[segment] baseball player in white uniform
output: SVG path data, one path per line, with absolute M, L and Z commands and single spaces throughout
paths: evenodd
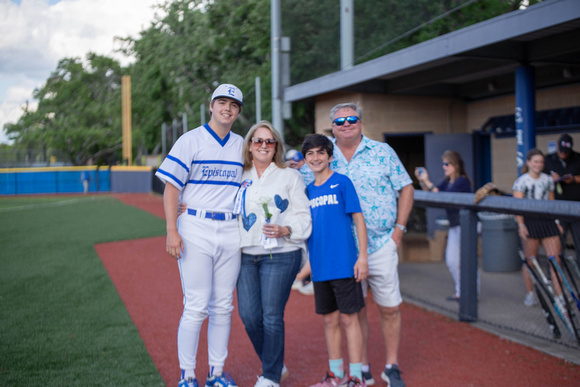
M 166 251 L 178 261 L 184 297 L 184 308 L 178 331 L 178 357 L 182 372 L 178 387 L 200 387 L 195 374 L 196 360 L 200 331 L 205 318 L 209 316 L 208 335 L 208 357 L 210 369 L 205 387 L 236 387 L 233 378 L 223 371 L 230 332 L 233 295 L 240 268 L 240 238 L 236 218 L 233 211 L 235 197 L 240 185 L 243 165 L 242 156 L 243 138 L 230 130 L 241 111 L 243 104 L 243 93 L 233 84 L 221 84 L 213 93 L 210 105 L 211 118 L 208 123 L 184 134 L 176 142 L 156 173 L 159 178 L 165 182 L 164 207 L 167 224 L 167 234 Z M 181 197 L 182 202 L 187 203 L 187 211 L 178 216 L 177 208 Z

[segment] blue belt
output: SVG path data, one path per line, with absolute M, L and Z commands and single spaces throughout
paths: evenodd
M 205 214 L 205 218 L 215 220 L 225 221 L 226 220 L 235 219 L 237 215 L 233 214 L 217 212 L 212 212 L 206 211 Z M 189 215 L 193 215 L 196 216 L 198 212 L 197 210 L 193 209 L 188 209 L 187 211 Z M 229 218 L 228 215 L 232 215 Z

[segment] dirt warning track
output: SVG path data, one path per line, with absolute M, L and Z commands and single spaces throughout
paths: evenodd
M 580 367 L 488 333 L 471 326 L 404 302 L 402 306 L 402 337 L 399 355 L 399 363 L 404 381 L 408 387 L 433 385 L 448 386 L 580 386 Z M 114 284 L 165 383 L 169 386 L 176 386 L 179 377 L 176 338 L 182 307 L 182 294 L 178 269 L 175 260 L 165 253 L 165 236 L 137 240 L 98 244 L 95 248 Z M 327 356 L 321 317 L 314 313 L 314 297 L 292 292 L 286 311 L 285 363 L 291 374 L 281 386 L 308 387 L 319 380 L 328 366 Z M 234 378 L 240 387 L 253 387 L 261 367 L 237 313 L 237 301 L 234 302 L 228 360 L 225 368 Z M 386 385 L 379 379 L 385 360 L 385 356 L 376 306 L 371 299 L 367 300 L 371 332 L 370 357 L 373 375 L 379 386 Z M 161 196 L 145 194 L 122 194 L 113 196 L 126 203 L 163 218 L 163 205 Z M 199 344 L 197 375 L 203 385 L 208 368 L 207 359 L 206 325 Z

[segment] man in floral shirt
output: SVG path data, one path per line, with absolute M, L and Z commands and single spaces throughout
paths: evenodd
M 387 144 L 372 140 L 362 135 L 362 110 L 356 103 L 337 104 L 329 113 L 335 138 L 334 158 L 331 164 L 332 169 L 349 177 L 352 181 L 359 197 L 367 228 L 368 238 L 368 257 L 369 275 L 367 282 L 373 293 L 373 298 L 377 304 L 380 312 L 382 332 L 386 349 L 386 366 L 380 377 L 388 383 L 389 387 L 400 387 L 405 385 L 401 377 L 397 362 L 401 325 L 401 317 L 400 306 L 402 299 L 399 288 L 397 248 L 401 242 L 409 214 L 412 208 L 414 191 L 411 179 L 394 150 Z M 363 354 L 363 373 L 368 385 L 374 384 L 367 358 L 366 348 L 369 333 L 365 307 L 359 314 L 363 331 L 365 350 Z

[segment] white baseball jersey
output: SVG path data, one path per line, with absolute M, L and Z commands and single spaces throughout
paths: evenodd
M 243 138 L 231 131 L 223 140 L 206 124 L 180 136 L 174 145 L 156 173 L 158 177 L 166 183 L 170 183 L 181 191 L 181 201 L 187 204 L 188 208 L 220 212 L 232 212 L 236 194 L 240 185 L 243 166 L 242 157 Z

